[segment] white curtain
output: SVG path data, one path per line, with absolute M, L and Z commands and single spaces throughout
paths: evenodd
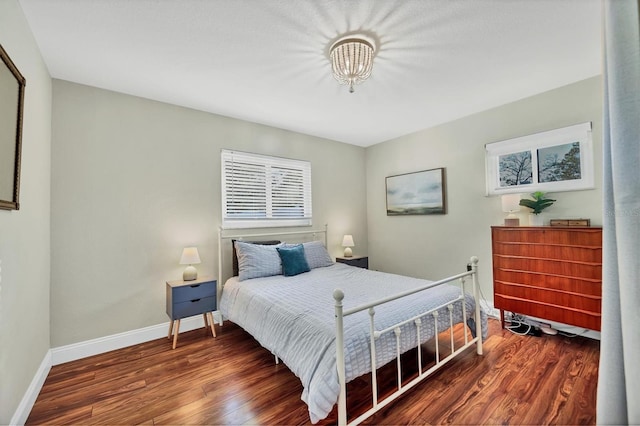
M 640 30 L 640 0 L 605 0 L 603 4 L 604 18 L 604 103 L 603 158 L 604 221 L 603 238 L 603 291 L 600 363 L 597 396 L 597 423 L 602 425 L 609 424 L 640 424 Z

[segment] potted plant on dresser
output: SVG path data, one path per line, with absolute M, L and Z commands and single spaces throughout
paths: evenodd
M 533 199 L 520 199 L 519 205 L 530 208 L 532 210 L 529 218 L 529 222 L 530 226 L 543 226 L 543 218 L 541 215 L 542 211 L 553 204 L 557 200 L 546 198 L 545 197 L 546 194 L 540 191 L 535 192 L 530 194 Z

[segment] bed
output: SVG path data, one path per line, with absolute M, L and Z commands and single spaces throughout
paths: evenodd
M 482 352 L 482 338 L 486 333 L 486 317 L 475 302 L 476 298 L 464 292 L 464 280 L 477 286 L 475 275 L 477 259 L 472 260 L 471 269 L 448 279 L 435 282 L 358 268 L 332 261 L 325 248 L 326 243 L 316 240 L 294 244 L 271 239 L 265 246 L 256 241 L 230 241 L 237 251 L 238 273 L 225 281 L 219 305 L 222 316 L 242 327 L 300 378 L 303 386 L 302 400 L 307 404 L 311 423 L 325 418 L 338 402 L 338 424 L 346 424 L 346 383 L 365 374 L 372 374 L 373 395 L 372 408 L 358 417 L 350 419 L 352 424 L 359 423 L 399 396 L 468 347 L 476 344 L 478 355 Z M 465 344 L 443 359 L 439 359 L 431 369 L 419 372 L 418 377 L 405 384 L 400 378 L 399 355 L 431 339 L 437 334 L 465 321 L 472 330 L 472 337 L 465 336 Z M 398 389 L 391 397 L 378 401 L 376 389 L 376 369 L 394 360 L 398 360 Z M 291 275 L 290 261 L 280 253 L 294 249 L 303 252 L 308 269 Z M 263 238 L 274 234 L 262 234 Z

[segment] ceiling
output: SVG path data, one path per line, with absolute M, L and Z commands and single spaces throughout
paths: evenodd
M 368 146 L 600 74 L 601 70 L 601 0 L 179 0 L 19 0 L 52 77 L 353 144 Z M 376 41 L 377 49 L 372 76 L 351 94 L 331 76 L 327 47 L 344 33 L 364 33 Z

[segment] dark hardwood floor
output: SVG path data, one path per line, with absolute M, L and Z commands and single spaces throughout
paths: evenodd
M 172 351 L 169 339 L 161 339 L 53 367 L 29 416 L 27 424 L 201 424 L 224 425 L 247 424 L 310 424 L 306 405 L 300 399 L 302 388 L 299 379 L 282 364 L 275 365 L 273 356 L 236 325 L 226 322 L 215 339 L 201 329 L 181 334 L 176 349 Z M 594 424 L 599 342 L 582 337 L 542 336 L 519 336 L 501 329 L 498 321 L 491 319 L 489 337 L 485 342 L 483 356 L 477 356 L 473 348 L 370 419 L 364 424 L 510 424 L 514 425 L 535 424 Z M 362 377 L 349 384 L 348 393 L 349 409 L 361 410 L 370 400 L 370 392 L 362 389 L 369 379 Z M 395 371 L 383 368 L 380 372 L 381 381 L 393 386 Z M 410 366 L 416 351 L 405 354 L 403 362 Z M 433 352 L 432 344 L 424 346 L 423 357 L 427 357 Z M 447 350 L 448 334 L 440 337 L 439 344 Z M 336 423 L 335 410 L 322 424 Z M 456 339 L 463 339 L 462 327 L 457 326 Z M 407 367 L 406 376 L 411 374 L 411 367 Z

